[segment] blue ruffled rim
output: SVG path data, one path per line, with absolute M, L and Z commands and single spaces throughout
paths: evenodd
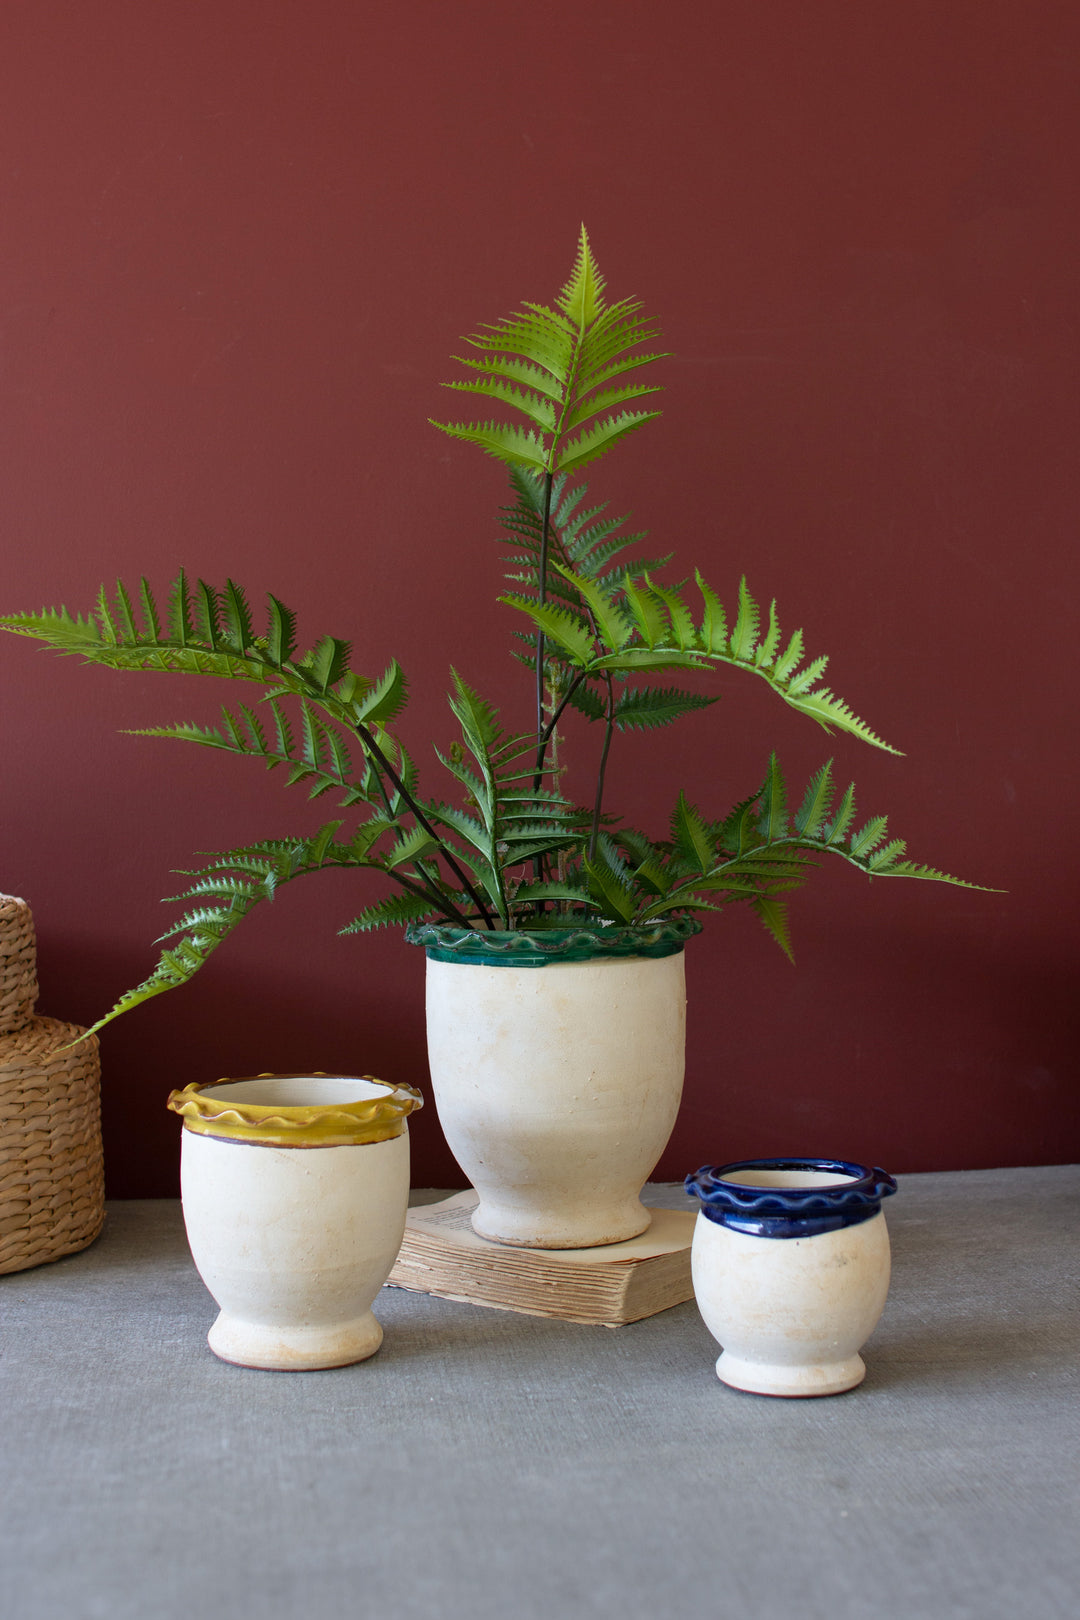
M 839 1160 L 812 1158 L 771 1158 L 733 1162 L 719 1167 L 705 1166 L 684 1179 L 687 1194 L 700 1200 L 702 1212 L 708 1220 L 744 1234 L 775 1239 L 807 1237 L 837 1230 L 867 1221 L 879 1213 L 882 1199 L 897 1192 L 896 1180 L 882 1169 Z M 850 1176 L 851 1180 L 836 1186 L 757 1187 L 725 1179 L 733 1173 L 750 1170 L 802 1171 Z
M 634 957 L 656 958 L 681 953 L 687 940 L 702 931 L 701 922 L 689 915 L 633 926 L 606 925 L 599 921 L 544 929 L 490 930 L 470 929 L 451 924 L 428 922 L 410 922 L 405 931 L 406 942 L 423 946 L 429 960 L 497 966 L 542 967 L 548 963 L 582 962 L 605 958 Z

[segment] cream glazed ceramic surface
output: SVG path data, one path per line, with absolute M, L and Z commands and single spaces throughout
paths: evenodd
M 733 1387 L 761 1394 L 792 1397 L 836 1394 L 854 1387 L 866 1376 L 860 1350 L 881 1317 L 890 1279 L 890 1245 L 880 1199 L 895 1190 L 895 1182 L 882 1172 L 837 1161 L 770 1161 L 702 1171 L 687 1179 L 687 1190 L 702 1199 L 692 1245 L 692 1271 L 695 1296 L 706 1326 L 723 1349 L 715 1367 L 719 1378 Z
M 403 1237 L 409 1190 L 409 1146 L 405 1114 L 418 1105 L 417 1094 L 368 1079 L 321 1077 L 263 1077 L 204 1089 L 201 1096 L 214 1098 L 217 1129 L 229 1130 L 215 1104 L 238 1104 L 240 1139 L 184 1128 L 181 1164 L 183 1211 L 194 1262 L 221 1310 L 207 1338 L 212 1350 L 224 1360 L 261 1368 L 293 1370 L 338 1366 L 365 1359 L 376 1352 L 384 1335 L 370 1307 L 393 1265 Z M 317 1136 L 329 1113 L 347 1131 L 350 1106 L 368 1102 L 382 1118 L 383 1139 L 324 1146 Z M 263 1114 L 268 1131 L 293 1128 L 297 1145 L 281 1146 L 252 1139 L 252 1114 Z M 359 1135 L 371 1134 L 371 1123 L 353 1121 Z M 311 1145 L 302 1145 L 304 1131 L 315 1132 Z M 181 1104 L 190 1092 L 174 1094 Z
M 432 1085 L 441 1124 L 451 1150 L 480 1197 L 472 1225 L 484 1237 L 519 1246 L 551 1248 L 591 1247 L 627 1240 L 647 1229 L 651 1217 L 640 1201 L 640 1191 L 666 1145 L 677 1115 L 683 1085 L 686 999 L 682 947 L 668 955 L 547 962 L 540 967 L 427 960 L 427 1030 Z

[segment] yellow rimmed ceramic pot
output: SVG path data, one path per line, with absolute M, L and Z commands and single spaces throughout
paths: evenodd
M 183 1117 L 181 1175 L 184 1218 L 195 1265 L 221 1310 L 208 1335 L 209 1347 L 223 1360 L 257 1368 L 296 1370 L 335 1367 L 366 1359 L 378 1349 L 384 1334 L 370 1307 L 394 1263 L 403 1236 L 409 1189 L 408 1115 L 424 1105 L 418 1090 L 373 1079 L 316 1073 L 304 1075 L 266 1075 L 187 1087 L 170 1095 L 168 1106 Z

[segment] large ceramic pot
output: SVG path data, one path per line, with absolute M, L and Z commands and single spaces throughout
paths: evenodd
M 207 1337 L 211 1349 L 223 1360 L 260 1368 L 295 1370 L 339 1366 L 366 1359 L 378 1349 L 384 1334 L 370 1307 L 392 1267 L 402 1241 L 410 1186 L 407 1115 L 423 1105 L 419 1092 L 368 1078 L 286 1075 L 234 1080 L 172 1092 L 168 1106 L 183 1117 L 181 1173 L 184 1218 L 194 1262 L 221 1310 Z
M 845 1161 L 822 1159 L 762 1159 L 704 1168 L 685 1179 L 686 1191 L 701 1201 L 691 1254 L 694 1292 L 705 1324 L 723 1349 L 715 1367 L 719 1378 L 733 1387 L 760 1394 L 798 1397 L 836 1394 L 860 1384 L 867 1369 L 858 1351 L 875 1328 L 886 1300 L 890 1274 L 890 1248 L 881 1201 L 896 1191 L 896 1181 L 882 1170 Z
M 441 925 L 413 926 L 408 937 L 426 948 L 428 1054 L 435 1102 L 448 1145 L 480 1197 L 472 1225 L 485 1238 L 518 1246 L 561 1249 L 607 1245 L 643 1233 L 651 1220 L 639 1194 L 668 1141 L 678 1110 L 683 1082 L 686 1002 L 683 944 L 700 926 L 690 918 L 643 928 L 582 927 L 482 933 Z

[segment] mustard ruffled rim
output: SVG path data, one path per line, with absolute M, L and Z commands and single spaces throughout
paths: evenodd
M 357 1077 L 383 1088 L 385 1095 L 353 1102 L 288 1106 L 261 1105 L 214 1098 L 214 1085 L 203 1086 L 193 1083 L 170 1094 L 166 1105 L 182 1117 L 185 1130 L 225 1139 L 286 1147 L 319 1147 L 376 1143 L 403 1135 L 408 1115 L 423 1107 L 423 1096 L 416 1088 L 403 1084 L 395 1086 L 368 1076 Z M 268 1073 L 252 1079 L 279 1078 Z M 215 1084 L 239 1084 L 234 1080 L 222 1080 Z M 312 1078 L 326 1078 L 321 1073 Z

